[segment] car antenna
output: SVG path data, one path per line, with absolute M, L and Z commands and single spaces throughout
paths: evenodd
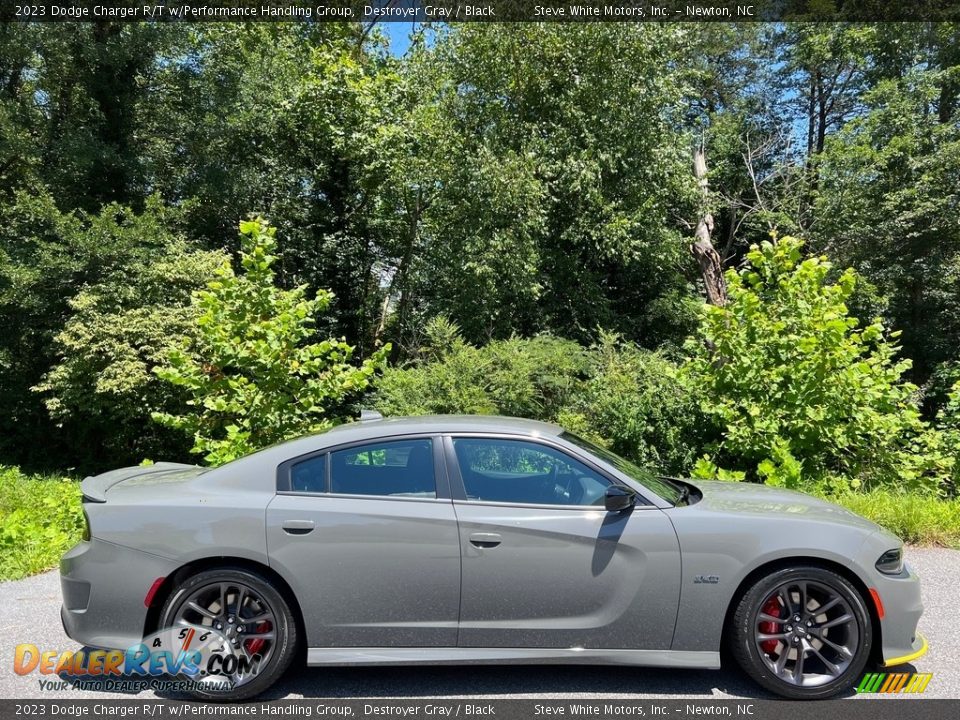
M 365 409 L 361 409 L 359 421 L 362 422 L 369 422 L 383 420 L 383 416 L 375 410 Z

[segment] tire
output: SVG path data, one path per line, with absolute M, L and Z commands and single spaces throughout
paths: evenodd
M 237 647 L 236 654 L 259 655 L 262 659 L 255 671 L 232 687 L 192 687 L 187 693 L 200 700 L 218 702 L 234 702 L 255 697 L 271 687 L 285 672 L 296 655 L 300 641 L 296 620 L 283 596 L 268 579 L 254 571 L 239 567 L 222 567 L 203 571 L 187 578 L 175 587 L 160 613 L 160 629 L 170 628 L 183 620 L 195 625 L 201 624 L 207 627 L 222 626 Z M 208 613 L 218 615 L 217 619 L 199 615 L 187 604 L 192 601 L 204 607 L 206 597 L 213 603 L 205 607 Z M 244 617 L 263 618 L 268 618 L 242 625 Z M 237 612 L 238 601 L 243 607 Z M 262 639 L 272 634 L 270 641 Z M 226 597 L 225 603 L 217 597 Z
M 822 699 L 840 694 L 861 679 L 870 656 L 873 640 L 872 623 L 864 598 L 848 580 L 835 572 L 816 566 L 798 566 L 777 570 L 759 580 L 740 597 L 733 616 L 729 640 L 731 653 L 745 673 L 767 690 L 788 699 Z

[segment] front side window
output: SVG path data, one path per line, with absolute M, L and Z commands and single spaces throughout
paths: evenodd
M 412 439 L 368 444 L 330 453 L 332 493 L 380 496 L 436 498 L 436 488 L 432 444 L 430 439 Z
M 454 445 L 468 500 L 530 504 L 567 505 L 603 505 L 605 492 L 609 481 L 579 461 L 556 449 L 530 441 L 487 438 L 455 438 Z
M 681 503 L 684 499 L 683 488 L 678 484 L 666 478 L 660 477 L 649 470 L 643 468 L 605 448 L 600 447 L 569 432 L 563 432 L 561 437 L 587 451 L 613 466 L 618 470 L 657 493 L 660 497 L 674 505 Z

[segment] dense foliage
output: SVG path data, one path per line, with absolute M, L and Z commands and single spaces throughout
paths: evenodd
M 381 28 L 337 23 L 138 24 L 104 21 L 82 24 L 0 24 L 0 461 L 29 467 L 96 471 L 148 457 L 186 459 L 192 444 L 215 463 L 280 438 L 350 418 L 373 380 L 376 404 L 390 412 L 498 412 L 557 420 L 636 459 L 679 473 L 698 471 L 838 491 L 879 486 L 955 489 L 959 400 L 951 394 L 960 357 L 960 225 L 956 223 L 960 165 L 960 47 L 956 24 L 628 24 L 464 25 L 417 28 L 404 55 L 393 54 Z M 688 251 L 694 230 L 706 219 L 730 283 L 730 304 L 702 311 L 702 277 Z M 772 231 L 804 238 L 813 257 L 802 260 L 792 242 L 764 245 Z M 267 217 L 278 234 L 257 221 L 238 239 L 237 224 L 253 216 Z M 691 167 L 694 150 L 706 160 L 702 178 Z M 392 368 L 377 379 L 388 345 Z
M 378 382 L 373 402 L 383 414 L 469 413 L 498 414 L 552 421 L 641 462 L 678 474 L 690 466 L 702 441 L 701 416 L 693 396 L 678 378 L 674 364 L 660 353 L 644 350 L 611 334 L 603 334 L 596 343 L 586 348 L 572 341 L 546 335 L 525 339 L 515 337 L 476 347 L 463 340 L 458 327 L 442 317 L 427 325 L 422 357 L 407 366 L 389 368 Z
M 192 452 L 203 454 L 208 464 L 221 464 L 271 444 L 305 434 L 322 432 L 344 417 L 344 405 L 367 389 L 375 372 L 382 366 L 388 347 L 371 355 L 357 367 L 350 365 L 354 348 L 342 340 L 312 341 L 318 316 L 328 308 L 332 294 L 321 290 L 310 300 L 303 286 L 285 291 L 274 286 L 276 230 L 258 218 L 240 223 L 242 273 L 236 275 L 228 261 L 224 263 L 206 289 L 194 294 L 195 331 L 183 346 L 171 349 L 165 361 L 152 368 L 158 377 L 186 391 L 188 409 L 181 414 L 156 411 L 152 416 L 160 423 L 185 432 L 195 440 Z
M 951 459 L 942 455 L 940 435 L 921 419 L 914 385 L 902 379 L 910 360 L 897 359 L 896 333 L 888 333 L 880 319 L 864 324 L 851 315 L 847 305 L 857 283 L 857 274 L 849 268 L 830 282 L 831 264 L 823 257 L 802 257 L 802 242 L 789 237 L 750 248 L 743 269 L 727 273 L 729 303 L 723 307 L 706 306 L 699 336 L 689 344 L 694 356 L 684 369 L 687 382 L 700 389 L 703 411 L 718 420 L 724 428 L 723 439 L 716 449 L 722 466 L 727 460 L 750 476 L 774 484 L 808 488 L 825 481 L 832 490 L 884 486 L 906 489 L 938 489 L 947 478 Z

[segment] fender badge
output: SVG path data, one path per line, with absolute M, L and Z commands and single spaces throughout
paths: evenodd
M 718 575 L 696 575 L 693 580 L 694 584 L 718 584 L 720 579 Z

